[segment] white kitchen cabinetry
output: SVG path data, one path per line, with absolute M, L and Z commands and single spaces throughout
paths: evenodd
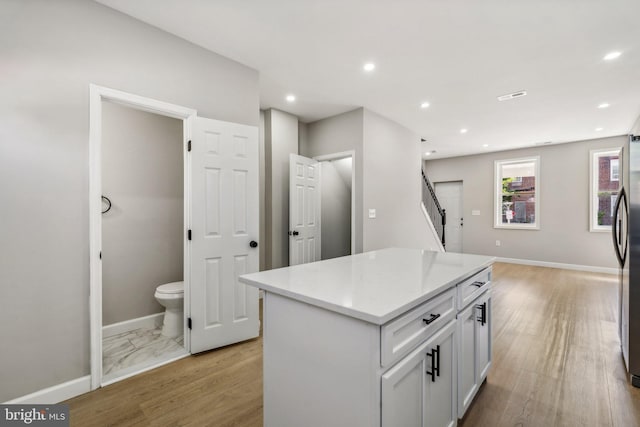
M 457 317 L 458 359 L 458 418 L 462 418 L 477 392 L 480 386 L 486 377 L 491 364 L 491 291 L 487 290 L 460 312 Z
M 382 376 L 382 427 L 411 426 L 422 426 L 445 427 L 455 426 L 457 421 L 456 386 L 456 358 L 455 321 L 451 321 L 431 338 L 399 362 Z
M 456 316 L 462 300 L 475 301 L 487 288 L 467 278 L 482 278 L 487 283 L 493 258 L 473 255 L 435 252 L 393 248 L 242 276 L 240 281 L 264 289 L 263 331 L 264 427 L 339 427 L 448 427 L 456 425 L 458 417 L 458 345 Z

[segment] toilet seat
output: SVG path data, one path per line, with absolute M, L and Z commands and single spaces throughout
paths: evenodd
M 161 285 L 156 288 L 156 293 L 161 294 L 173 295 L 176 294 L 184 294 L 184 281 L 176 281 L 178 282 L 173 282 Z

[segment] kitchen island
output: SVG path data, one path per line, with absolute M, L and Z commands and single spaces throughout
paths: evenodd
M 490 366 L 491 356 L 490 312 L 491 257 L 395 248 L 390 248 L 361 254 L 241 276 L 240 281 L 264 290 L 263 328 L 264 368 L 264 425 L 268 427 L 305 426 L 454 426 L 470 403 Z

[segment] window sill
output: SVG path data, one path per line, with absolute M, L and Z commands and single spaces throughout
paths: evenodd
M 535 224 L 537 225 L 529 225 L 531 226 L 523 225 L 494 225 L 494 229 L 504 229 L 525 230 L 530 230 L 539 231 L 540 229 L 539 225 Z

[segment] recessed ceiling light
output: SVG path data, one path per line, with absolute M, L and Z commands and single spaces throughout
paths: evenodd
M 622 53 L 618 51 L 614 51 L 605 55 L 603 59 L 609 61 L 618 58 L 621 54 Z
M 431 155 L 431 152 L 425 152 L 424 155 L 427 156 Z
M 482 147 L 485 148 L 489 147 L 489 144 L 483 144 Z
M 609 107 L 611 105 L 608 103 L 602 103 L 598 105 L 599 110 L 600 109 L 604 109 Z
M 420 104 L 420 108 L 424 109 L 429 107 L 430 106 L 429 102 L 424 102 Z
M 294 102 L 296 99 L 295 95 L 294 95 L 291 94 L 286 96 L 286 100 L 289 102 Z
M 459 131 L 461 132 L 459 133 L 464 134 L 468 132 L 468 129 L 464 128 Z
M 603 130 L 603 129 L 602 127 L 598 127 L 594 129 L 596 130 L 594 131 L 599 132 Z
M 374 63 L 366 63 L 365 65 L 364 63 L 363 69 L 368 72 L 373 71 L 375 68 L 376 67 Z

